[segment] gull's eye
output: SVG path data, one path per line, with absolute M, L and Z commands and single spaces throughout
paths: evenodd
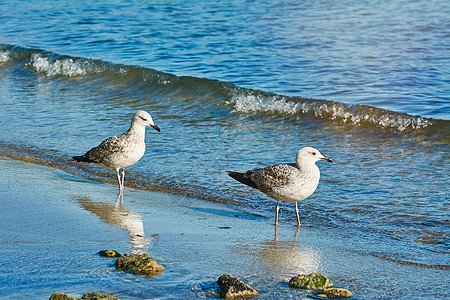
M 315 156 L 318 154 L 316 152 L 312 152 L 312 155 Z
M 147 121 L 147 119 L 141 116 L 140 117 L 143 121 Z

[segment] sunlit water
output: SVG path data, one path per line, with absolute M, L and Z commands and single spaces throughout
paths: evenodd
M 227 170 L 241 171 L 274 163 L 294 162 L 296 150 L 304 146 L 313 146 L 335 160 L 334 164 L 318 163 L 322 173 L 321 183 L 315 194 L 299 205 L 303 225 L 335 231 L 341 238 L 354 237 L 354 249 L 365 253 L 432 268 L 448 267 L 449 231 L 449 189 L 448 185 L 450 128 L 448 37 L 448 4 L 444 1 L 429 1 L 378 3 L 366 1 L 257 2 L 175 1 L 156 4 L 117 2 L 110 4 L 70 1 L 29 3 L 10 1 L 1 5 L 0 40 L 0 149 L 2 155 L 52 165 L 79 176 L 114 182 L 113 171 L 93 166 L 75 165 L 69 157 L 81 154 L 107 137 L 126 131 L 133 112 L 144 109 L 151 113 L 161 132 L 147 131 L 147 152 L 140 162 L 127 170 L 127 181 L 139 187 L 192 195 L 210 201 L 226 202 L 234 210 L 267 218 L 267 222 L 273 222 L 274 202 L 263 195 L 237 183 L 226 175 Z M 295 222 L 292 205 L 284 203 L 281 215 L 284 224 Z

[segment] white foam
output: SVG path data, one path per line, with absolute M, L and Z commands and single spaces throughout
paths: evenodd
M 10 53 L 6 51 L 0 51 L 0 63 L 6 62 L 10 60 L 11 59 L 9 55 L 10 55 Z
M 93 72 L 96 73 L 98 72 L 93 65 L 89 62 L 84 60 L 76 61 L 70 58 L 51 60 L 47 57 L 45 57 L 40 54 L 33 54 L 30 61 L 30 64 L 35 71 L 39 73 L 43 73 L 50 77 L 57 76 L 66 76 L 70 77 L 79 76 L 83 76 Z
M 380 127 L 388 128 L 392 128 L 399 131 L 403 131 L 409 129 L 418 129 L 427 127 L 432 125 L 432 121 L 424 118 L 416 117 L 405 114 L 390 112 L 386 110 L 368 106 L 352 106 L 337 102 L 325 101 L 306 100 L 302 102 L 289 101 L 286 97 L 277 95 L 268 96 L 261 94 L 253 94 L 237 89 L 235 89 L 232 98 L 225 103 L 232 106 L 235 112 L 252 113 L 279 113 L 285 115 L 293 115 L 299 113 L 307 113 L 315 115 L 317 117 L 325 117 L 334 120 L 355 125 L 368 122 Z
M 254 112 L 275 112 L 287 114 L 294 114 L 299 111 L 298 104 L 291 102 L 287 102 L 284 97 L 279 97 L 275 96 L 271 97 L 266 97 L 262 95 L 256 95 L 241 93 L 235 93 L 231 100 L 225 103 L 234 107 L 234 111 L 247 113 Z

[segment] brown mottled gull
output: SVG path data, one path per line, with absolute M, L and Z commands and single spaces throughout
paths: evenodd
M 74 156 L 73 159 L 80 162 L 96 163 L 103 166 L 115 169 L 117 173 L 117 177 L 120 191 L 122 191 L 124 186 L 124 168 L 128 167 L 138 162 L 145 152 L 145 127 L 150 126 L 159 132 L 160 128 L 156 125 L 154 123 L 150 114 L 144 111 L 138 111 L 132 119 L 130 128 L 125 132 L 119 135 L 107 138 L 98 146 L 91 149 L 81 156 Z M 120 173 L 120 169 L 122 169 L 121 175 Z
M 300 227 L 300 219 L 299 219 L 297 202 L 304 200 L 312 194 L 316 189 L 318 185 L 320 177 L 320 172 L 315 163 L 320 160 L 329 162 L 333 162 L 333 160 L 322 155 L 317 149 L 310 147 L 306 147 L 299 150 L 296 157 L 296 167 L 286 164 L 278 164 L 269 166 L 265 168 L 259 168 L 248 171 L 244 173 L 234 172 L 228 172 L 228 175 L 234 179 L 249 186 L 259 190 L 277 201 L 276 210 L 276 216 L 275 225 L 278 225 L 278 219 L 279 205 L 280 201 L 294 202 L 298 225 Z

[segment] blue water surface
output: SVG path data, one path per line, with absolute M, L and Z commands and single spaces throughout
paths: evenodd
M 276 163 L 292 163 L 299 148 L 312 145 L 334 160 L 334 164 L 319 163 L 321 181 L 315 193 L 299 205 L 303 226 L 332 243 L 357 261 L 340 273 L 339 261 L 323 261 L 321 266 L 346 285 L 356 288 L 357 297 L 368 299 L 379 298 L 447 298 L 448 279 L 439 275 L 448 271 L 450 188 L 448 184 L 450 154 L 449 7 L 447 1 L 247 1 L 15 1 L 0 2 L 0 155 L 58 168 L 82 181 L 116 183 L 114 171 L 96 166 L 74 163 L 70 157 L 82 154 L 108 137 L 127 131 L 132 114 L 141 109 L 149 111 L 162 132 L 147 130 L 145 155 L 138 163 L 127 169 L 126 182 L 142 189 L 182 194 L 206 200 L 208 204 L 222 202 L 231 214 L 271 225 L 276 202 L 259 192 L 234 181 L 226 175 L 226 171 L 243 171 Z M 282 245 L 272 241 L 272 228 L 268 234 L 262 229 L 253 244 L 239 246 L 234 253 L 261 252 L 264 259 Z M 280 221 L 284 232 L 296 231 L 294 209 L 292 203 L 282 203 Z M 364 275 L 360 274 L 359 262 L 366 257 L 371 261 L 389 263 L 393 270 L 385 274 L 364 266 Z M 296 293 L 276 282 L 266 285 L 265 298 L 275 294 L 281 297 Z M 116 190 L 115 184 L 98 187 L 94 184 L 89 188 L 109 203 L 104 190 Z M 83 201 L 95 200 L 89 192 L 81 191 Z M 331 251 L 325 243 L 315 241 L 321 251 Z M 301 254 L 296 247 L 288 248 L 293 258 Z M 142 200 L 143 211 L 151 213 L 151 205 Z M 436 278 L 432 285 L 423 285 L 423 278 Z M 6 225 L 13 228 L 21 226 L 10 218 Z M 4 242 L 10 250 L 16 246 L 8 239 Z M 405 273 L 398 274 L 395 267 L 401 265 Z M 300 240 L 307 249 L 312 241 Z M 78 204 L 66 199 L 80 213 Z M 195 282 L 204 281 L 203 275 L 197 275 Z M 82 272 L 76 280 L 86 281 Z M 50 285 L 41 284 L 47 294 Z M 393 278 L 397 285 L 385 283 Z M 275 269 L 273 279 L 281 276 Z M 124 292 L 130 298 L 140 296 Z M 376 290 L 381 284 L 385 291 Z
M 290 96 L 299 96 L 357 104 L 365 104 L 400 112 L 440 119 L 450 119 L 449 95 L 449 32 L 448 25 L 449 4 L 444 0 L 418 1 L 321 1 L 171 1 L 139 1 L 9 1 L 1 4 L 0 42 L 46 50 L 63 54 L 151 68 L 181 76 L 215 79 L 236 84 L 243 87 L 267 91 Z

